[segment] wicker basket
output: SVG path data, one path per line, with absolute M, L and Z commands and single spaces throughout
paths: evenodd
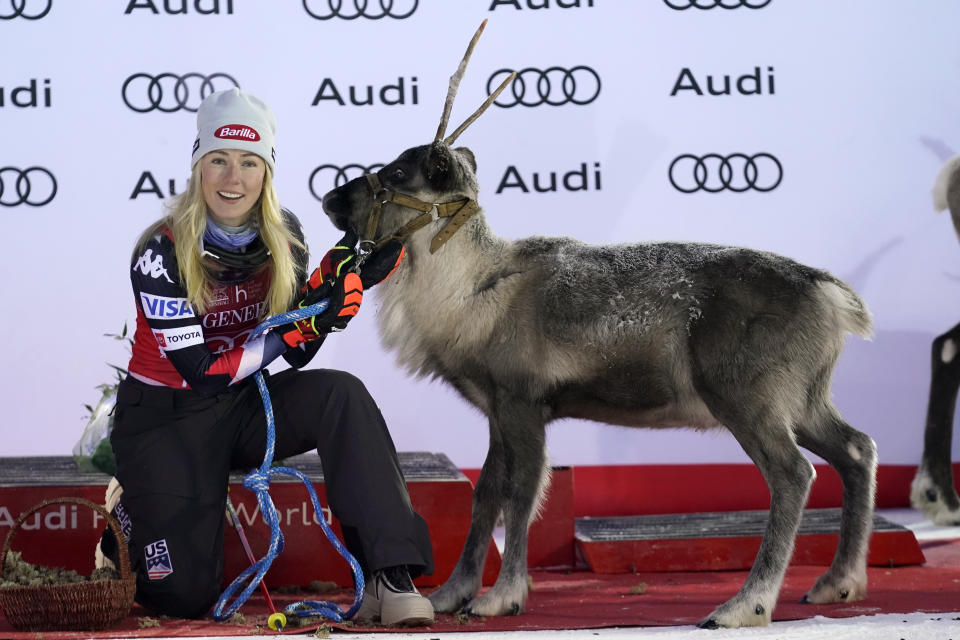
M 11 625 L 20 631 L 83 631 L 103 629 L 116 624 L 128 615 L 132 605 L 136 587 L 136 577 L 130 571 L 128 548 L 118 522 L 102 507 L 82 498 L 65 497 L 45 500 L 21 514 L 7 535 L 0 557 L 0 571 L 4 565 L 12 541 L 25 519 L 35 512 L 51 504 L 71 503 L 88 506 L 103 516 L 117 538 L 120 579 L 65 584 L 0 588 L 0 609 Z

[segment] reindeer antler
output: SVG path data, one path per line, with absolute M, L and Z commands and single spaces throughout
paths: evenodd
M 475 46 L 487 23 L 487 19 L 484 19 L 472 38 L 464 55 L 456 71 L 449 79 L 448 94 L 447 94 L 441 119 L 434 142 L 441 140 L 444 136 L 451 112 L 454 100 L 461 80 L 465 72 L 467 64 Z
M 451 145 L 460 134 L 481 115 L 508 85 L 515 79 L 517 72 L 515 71 L 510 74 L 470 117 L 466 120 L 449 136 L 444 140 L 444 144 Z
M 472 38 L 464 55 L 455 73 L 450 77 L 447 95 L 440 123 L 434 141 L 440 141 L 444 136 L 458 88 L 474 48 L 487 23 L 487 19 L 484 19 Z M 449 145 L 473 122 L 480 116 L 515 77 L 517 72 L 513 72 L 464 123 L 459 126 L 450 136 L 443 140 L 445 144 Z

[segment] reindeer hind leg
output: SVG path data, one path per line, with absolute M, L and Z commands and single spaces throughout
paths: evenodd
M 960 380 L 960 324 L 933 340 L 931 359 L 932 373 L 926 422 L 922 460 L 911 486 L 911 505 L 921 511 L 937 525 L 946 526 L 960 524 L 960 501 L 954 483 L 951 458 L 952 435 L 955 408 Z
M 797 441 L 803 447 L 820 456 L 839 472 L 842 482 L 842 503 L 839 542 L 829 570 L 819 578 L 804 598 L 804 602 L 815 603 L 850 602 L 864 599 L 867 590 L 866 560 L 873 521 L 877 453 L 874 441 L 842 420 L 834 407 L 828 405 L 818 412 L 821 416 L 797 427 Z
M 796 534 L 815 474 L 813 467 L 800 451 L 793 438 L 790 428 L 781 412 L 767 409 L 745 415 L 739 411 L 725 411 L 715 404 L 709 405 L 713 412 L 730 430 L 764 476 L 771 494 L 769 517 L 760 547 L 748 577 L 739 592 L 697 625 L 703 628 L 761 626 L 769 624 L 792 552 Z

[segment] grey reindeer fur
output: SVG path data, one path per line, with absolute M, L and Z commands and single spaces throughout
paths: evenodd
M 931 351 L 931 379 L 925 429 L 922 459 L 911 486 L 911 504 L 926 515 L 935 524 L 943 526 L 960 525 L 960 498 L 955 488 L 951 457 L 955 409 L 960 381 L 960 323 L 933 340 Z M 957 234 L 960 239 L 960 154 L 948 160 L 938 173 L 933 190 L 934 207 L 936 211 L 949 210 Z
M 830 400 L 830 379 L 848 332 L 867 337 L 872 323 L 863 302 L 842 280 L 774 254 L 748 249 L 682 242 L 592 246 L 570 238 L 533 237 L 512 242 L 495 236 L 481 211 L 434 254 L 429 253 L 430 240 L 446 221 L 435 221 L 405 240 L 407 255 L 392 277 L 377 287 L 381 341 L 411 374 L 442 378 L 489 418 L 490 446 L 474 492 L 472 522 L 462 553 L 450 578 L 429 597 L 437 610 L 486 616 L 522 613 L 527 596 L 527 533 L 549 480 L 544 427 L 553 420 L 572 417 L 634 427 L 726 427 L 761 470 L 771 491 L 770 517 L 756 561 L 741 591 L 700 622 L 704 627 L 768 625 L 793 548 L 796 532 L 815 472 L 798 444 L 823 457 L 839 471 L 844 484 L 841 533 L 833 564 L 805 596 L 810 603 L 854 601 L 866 595 L 865 559 L 872 522 L 876 453 L 873 440 L 845 423 Z M 383 185 L 431 203 L 477 197 L 476 164 L 472 152 L 439 142 L 408 150 L 377 173 Z M 373 199 L 366 181 L 359 177 L 324 196 L 324 209 L 337 227 L 363 232 Z M 506 535 L 501 571 L 493 587 L 477 598 L 491 532 L 502 513 Z M 388 235 L 420 212 L 386 203 L 378 237 Z

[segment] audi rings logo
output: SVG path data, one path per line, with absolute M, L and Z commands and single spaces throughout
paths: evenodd
M 680 11 L 692 8 L 705 10 L 717 8 L 730 9 L 744 8 L 755 9 L 759 9 L 764 7 L 769 4 L 771 0 L 664 0 L 665 4 L 671 8 Z
M 417 9 L 419 0 L 307 0 L 303 0 L 303 7 L 309 15 L 318 20 L 327 20 L 337 17 L 346 20 L 352 20 L 362 17 L 373 20 L 377 20 L 387 17 L 398 19 L 405 19 L 412 15 Z
M 36 166 L 21 170 L 16 167 L 0 167 L 0 205 L 10 207 L 25 204 L 31 206 L 43 206 L 52 201 L 57 192 L 57 182 L 53 174 L 45 168 Z
M 752 189 L 761 192 L 770 192 L 779 185 L 783 177 L 782 166 L 778 159 L 769 153 L 759 153 L 752 155 L 733 153 L 726 156 L 712 153 L 701 156 L 683 154 L 677 157 L 671 162 L 668 173 L 671 184 L 678 190 L 684 193 L 693 193 L 699 191 L 714 193 L 726 190 L 739 193 Z
M 309 187 L 312 194 L 317 200 L 322 200 L 323 194 L 331 189 L 339 187 L 354 178 L 359 177 L 367 173 L 372 173 L 382 168 L 384 164 L 378 163 L 367 166 L 353 163 L 340 166 L 329 164 L 319 165 L 311 174 L 309 180 Z M 319 194 L 316 185 L 316 179 L 323 179 L 320 188 Z
M 589 104 L 598 97 L 601 87 L 600 78 L 596 71 L 587 66 L 582 65 L 567 69 L 554 66 L 544 70 L 528 67 L 519 71 L 510 86 L 509 91 L 504 91 L 494 103 L 501 107 L 508 108 L 520 105 L 531 107 L 547 104 L 553 106 L 558 106 L 570 103 L 580 105 Z M 486 88 L 489 96 L 513 70 L 509 69 L 500 69 L 489 77 Z
M 141 113 L 145 113 L 155 110 L 168 113 L 175 112 L 181 109 L 191 112 L 196 112 L 202 100 L 213 92 L 239 86 L 238 82 L 226 73 L 215 73 L 207 75 L 193 72 L 180 75 L 169 73 L 162 73 L 155 75 L 144 73 L 137 73 L 128 77 L 122 85 L 122 94 L 124 102 L 131 110 Z
M 35 20 L 40 19 L 47 15 L 52 7 L 52 0 L 0 0 L 0 20 L 9 20 L 17 17 L 21 17 L 28 20 Z M 9 5 L 9 10 L 5 7 Z

